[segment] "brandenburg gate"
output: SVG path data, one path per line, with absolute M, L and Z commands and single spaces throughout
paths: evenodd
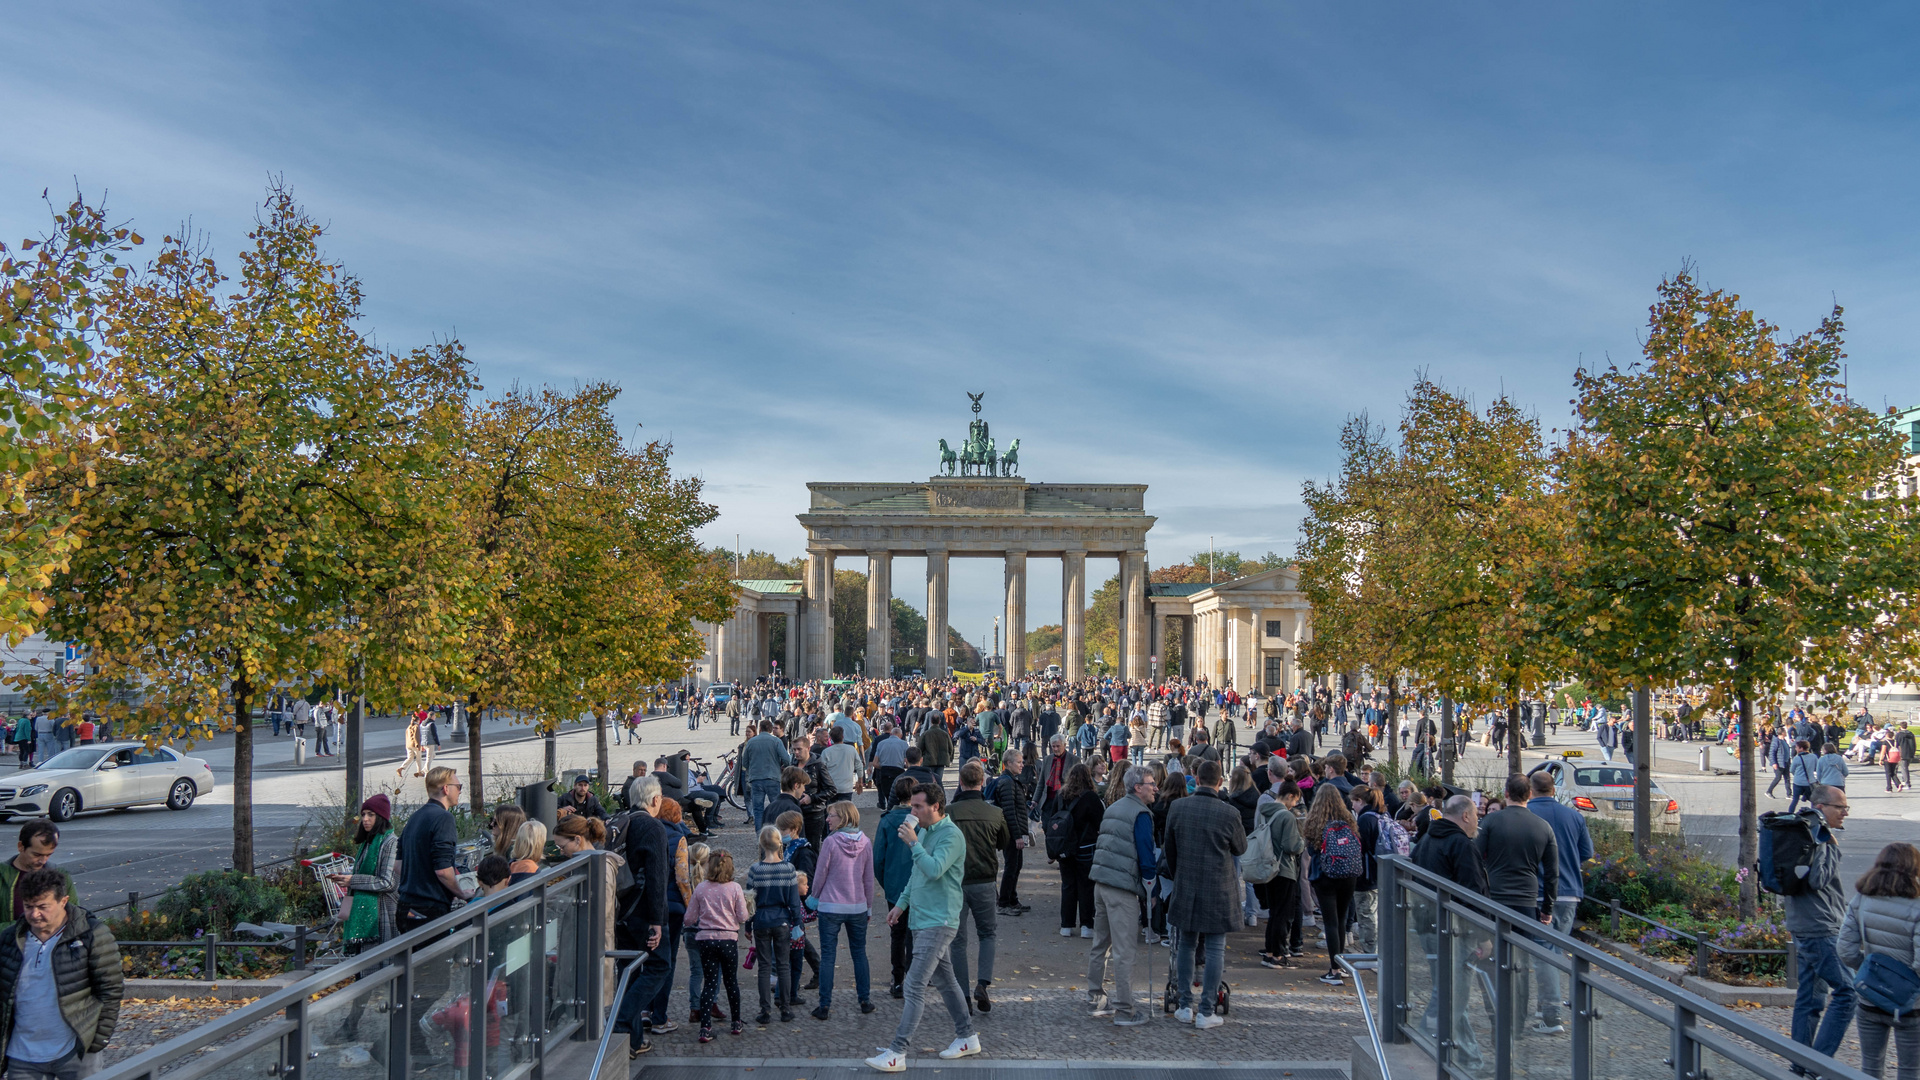
M 1130 680 L 1149 678 L 1146 536 L 1155 519 L 1144 512 L 1145 484 L 1041 484 L 992 473 L 1012 471 L 1017 441 L 1002 460 L 988 450 L 976 468 L 985 475 L 950 475 L 909 483 L 809 483 L 810 508 L 797 518 L 808 534 L 801 678 L 831 678 L 833 571 L 837 555 L 863 556 L 867 559 L 866 650 L 868 677 L 887 677 L 892 651 L 890 609 L 892 559 L 897 555 L 926 557 L 927 675 L 940 676 L 948 673 L 948 576 L 952 558 L 997 558 L 1004 561 L 1006 669 L 1011 672 L 1026 671 L 1027 572 L 1030 559 L 1059 558 L 1063 564 L 1063 674 L 1071 680 L 1083 678 L 1088 559 L 1118 559 L 1122 591 L 1119 673 Z M 942 464 L 950 471 L 967 471 L 952 451 L 945 451 Z

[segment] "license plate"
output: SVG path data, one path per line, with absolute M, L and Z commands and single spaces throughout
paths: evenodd
M 1615 808 L 1621 810 L 1631 810 L 1634 806 L 1633 800 L 1615 800 L 1614 803 Z

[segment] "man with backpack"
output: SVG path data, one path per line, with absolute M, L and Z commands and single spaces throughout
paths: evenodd
M 1805 828 L 1778 827 L 1765 820 L 1763 860 L 1771 856 L 1771 866 L 1763 865 L 1762 885 L 1783 895 L 1787 926 L 1797 952 L 1799 977 L 1791 1023 L 1792 1039 L 1830 1057 L 1838 1050 L 1855 1013 L 1856 997 L 1852 976 L 1840 963 L 1837 944 L 1847 904 L 1840 871 L 1841 853 L 1833 834 L 1842 828 L 1850 809 L 1844 789 L 1817 784 L 1810 791 L 1811 809 L 1792 816 Z
M 1583 865 L 1594 857 L 1595 849 L 1583 815 L 1554 798 L 1554 779 L 1549 771 L 1541 769 L 1530 776 L 1531 797 L 1525 807 L 1546 822 L 1554 834 L 1558 862 L 1557 893 L 1550 907 L 1553 927 L 1562 932 L 1570 932 L 1580 901 L 1584 896 Z M 1560 1020 L 1561 980 L 1559 967 L 1537 960 L 1535 966 L 1540 981 L 1539 996 L 1540 1019 L 1531 1029 L 1537 1034 L 1560 1034 L 1565 1030 Z

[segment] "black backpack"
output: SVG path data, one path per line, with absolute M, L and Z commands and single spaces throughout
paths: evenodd
M 616 897 L 624 894 L 637 883 L 629 864 L 625 861 L 627 834 L 637 810 L 630 810 L 613 816 L 605 822 L 607 833 L 606 850 L 622 854 L 622 859 L 616 873 Z
M 1761 887 L 1772 893 L 1789 896 L 1801 895 L 1811 891 L 1808 880 L 1819 844 L 1816 827 L 1805 818 L 1779 811 L 1762 814 L 1759 820 L 1760 833 L 1759 869 Z
M 1054 810 L 1047 816 L 1044 829 L 1045 845 L 1047 857 L 1050 861 L 1056 861 L 1067 855 L 1071 837 L 1072 824 L 1070 809 L 1066 807 L 1061 807 Z

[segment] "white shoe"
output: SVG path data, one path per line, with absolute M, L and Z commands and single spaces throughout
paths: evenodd
M 1101 1018 L 1112 1017 L 1115 1013 L 1115 1009 L 1110 999 L 1104 994 L 1090 1002 L 1090 1015 L 1094 1018 Z
M 1194 1023 L 1194 1015 L 1192 1007 L 1181 1007 L 1173 1014 L 1176 1022 L 1185 1024 Z
M 1073 937 L 1073 927 L 1061 927 L 1059 932 L 1062 937 Z
M 1152 929 L 1143 930 L 1143 943 L 1151 945 L 1159 943 L 1159 937 Z
M 1218 1015 L 1201 1014 L 1195 1017 L 1193 1022 L 1196 1029 L 1203 1030 L 1221 1026 L 1225 1023 L 1225 1018 Z
M 882 1047 L 877 1054 L 864 1060 L 865 1064 L 877 1071 L 892 1073 L 905 1072 L 907 1061 L 905 1054 Z
M 939 1058 L 950 1060 L 980 1054 L 982 1049 L 980 1037 L 976 1034 L 963 1038 L 957 1038 L 945 1049 L 939 1052 Z
M 1081 927 L 1079 936 L 1084 939 L 1090 939 L 1094 936 L 1091 928 L 1087 927 Z

